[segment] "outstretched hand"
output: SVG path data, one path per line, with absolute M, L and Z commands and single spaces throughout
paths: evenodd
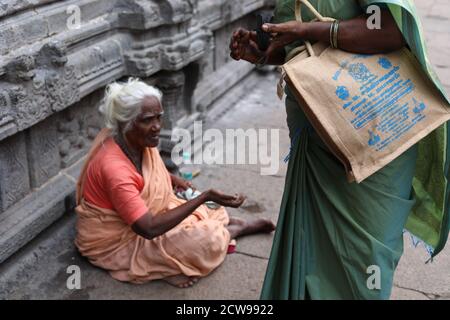
M 211 201 L 216 203 L 222 206 L 227 207 L 237 208 L 241 206 L 244 202 L 246 199 L 246 197 L 242 195 L 227 195 L 217 190 L 212 189 L 207 191 L 207 201 Z

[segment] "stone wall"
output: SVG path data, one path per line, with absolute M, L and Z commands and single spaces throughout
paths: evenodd
M 92 140 L 103 126 L 98 110 L 106 83 L 131 76 L 139 77 L 163 90 L 165 112 L 162 152 L 171 151 L 170 133 L 174 127 L 190 127 L 195 119 L 201 119 L 212 103 L 251 71 L 253 66 L 232 61 L 228 56 L 228 43 L 231 31 L 238 26 L 254 27 L 254 13 L 274 5 L 271 0 L 0 0 L 0 263 L 32 239 L 52 223 L 73 208 L 75 184 L 83 158 Z

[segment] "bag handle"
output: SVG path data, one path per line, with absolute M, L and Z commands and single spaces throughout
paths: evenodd
M 296 0 L 295 5 L 295 17 L 297 21 L 303 23 L 301 12 L 301 5 L 304 4 L 313 14 L 317 20 L 324 22 L 333 22 L 336 20 L 332 18 L 323 17 L 311 4 L 308 0 Z M 288 61 L 302 52 L 307 51 L 311 57 L 316 56 L 310 41 L 304 41 L 304 45 L 295 48 L 288 53 L 286 57 L 285 61 Z M 286 74 L 284 69 L 281 66 L 281 76 L 277 86 L 277 94 L 281 101 L 284 94 L 284 78 Z
M 295 16 L 297 21 L 303 23 L 302 16 L 301 11 L 302 13 L 302 4 L 306 6 L 313 14 L 317 19 L 318 21 L 325 22 L 334 22 L 335 19 L 322 16 L 314 7 L 308 0 L 296 0 L 295 5 Z M 304 51 L 306 49 L 311 57 L 316 55 L 313 49 L 312 45 L 310 41 L 304 41 L 305 45 L 299 47 L 292 50 L 287 56 L 291 58 L 299 53 Z M 290 60 L 289 58 L 285 60 Z
M 297 21 L 303 22 L 301 14 L 301 4 L 304 4 L 313 14 L 319 21 L 326 22 L 332 22 L 336 20 L 332 18 L 323 17 L 314 7 L 308 0 L 296 0 L 295 7 L 295 16 Z

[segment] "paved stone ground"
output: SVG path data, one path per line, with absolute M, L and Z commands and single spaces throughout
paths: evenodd
M 244 238 L 238 242 L 237 253 L 228 256 L 222 266 L 191 289 L 176 289 L 160 281 L 142 285 L 133 285 L 118 282 L 109 277 L 107 273 L 90 265 L 78 254 L 73 245 L 75 218 L 73 212 L 62 219 L 0 267 L 0 299 L 258 299 L 272 242 L 272 235 L 261 235 Z M 275 93 L 276 75 L 272 74 L 266 75 L 252 74 L 246 81 L 248 89 L 234 90 L 218 102 L 215 110 L 208 117 L 207 125 L 222 130 L 236 128 L 279 129 L 280 135 L 279 153 L 280 171 L 274 176 L 260 176 L 260 165 L 202 166 L 202 173 L 194 182 L 201 189 L 216 187 L 230 193 L 243 192 L 249 197 L 243 208 L 229 211 L 233 215 L 246 218 L 267 217 L 276 221 L 283 187 L 286 167 L 282 160 L 289 150 L 289 141 L 285 121 L 285 114 L 282 103 L 277 100 Z M 405 235 L 405 252 L 396 274 L 392 299 L 450 299 L 450 246 L 431 264 L 424 263 L 428 258 L 423 247 L 413 248 Z M 450 93 L 450 63 L 447 58 L 450 54 L 450 2 L 446 0 L 415 0 L 422 14 L 432 60 Z M 66 288 L 67 266 L 77 264 L 82 270 L 81 290 L 70 291 Z M 232 108 L 224 112 L 221 106 L 232 102 Z M 260 148 L 267 145 L 260 143 Z
M 447 93 L 450 93 L 450 62 L 449 58 L 450 54 L 450 1 L 444 0 L 414 0 L 417 6 L 421 15 L 430 58 L 436 69 L 436 71 L 447 90 Z

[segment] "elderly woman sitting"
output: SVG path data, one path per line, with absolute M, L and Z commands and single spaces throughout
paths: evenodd
M 226 207 L 239 207 L 244 201 L 244 197 L 227 195 L 215 190 L 208 190 L 193 200 L 185 201 L 176 197 L 173 191 L 175 187 L 186 189 L 188 185 L 184 180 L 169 174 L 156 148 L 159 142 L 162 115 L 161 94 L 157 89 L 135 79 L 131 79 L 125 84 L 114 83 L 108 86 L 104 103 L 100 109 L 106 118 L 107 129 L 102 130 L 95 140 L 88 156 L 77 186 L 77 206 L 76 211 L 78 215 L 76 245 L 82 255 L 87 257 L 91 263 L 108 271 L 116 280 L 140 283 L 161 278 L 178 287 L 190 287 L 201 277 L 206 276 L 223 262 L 231 239 L 259 232 L 272 232 L 275 226 L 269 220 L 258 219 L 251 222 L 229 217 L 223 207 L 213 211 L 203 204 L 209 200 Z

